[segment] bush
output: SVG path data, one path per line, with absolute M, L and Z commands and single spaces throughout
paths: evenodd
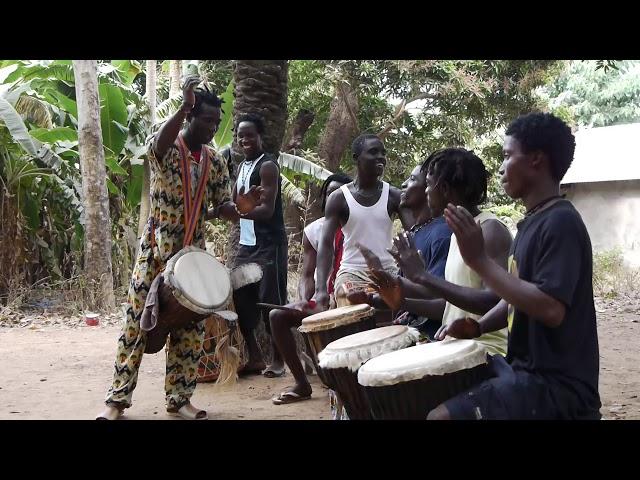
M 630 267 L 624 263 L 624 258 L 621 249 L 617 248 L 609 250 L 594 253 L 593 258 L 593 286 L 595 295 L 610 298 L 615 298 L 624 293 L 630 293 L 637 290 L 640 286 L 640 272 Z

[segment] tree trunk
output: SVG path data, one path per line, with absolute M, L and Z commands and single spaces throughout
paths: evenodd
M 115 305 L 113 285 L 111 254 L 111 221 L 109 211 L 109 201 L 106 183 L 106 170 L 100 119 L 100 103 L 98 91 L 97 68 L 97 60 L 74 60 L 73 64 L 75 80 L 76 98 L 78 109 L 78 137 L 85 219 L 84 270 L 88 283 L 89 289 L 88 307 L 92 309 L 113 309 Z
M 169 68 L 170 82 L 170 92 L 168 96 L 173 97 L 177 95 L 181 92 L 181 84 L 182 68 L 182 64 L 180 60 L 170 60 Z
M 281 147 L 287 119 L 288 65 L 287 60 L 248 60 L 235 62 L 233 75 L 234 81 L 234 126 L 240 116 L 247 113 L 256 113 L 263 116 L 265 123 L 265 133 L 262 138 L 264 150 L 277 156 Z M 234 138 L 234 149 L 241 152 Z
M 150 169 L 148 160 L 145 154 L 143 161 L 143 180 L 141 194 L 140 210 L 138 230 L 138 238 L 142 235 L 143 231 L 148 219 L 150 208 Z M 146 94 L 149 111 L 149 122 L 151 130 L 156 120 L 156 60 L 146 60 Z
M 305 134 L 309 129 L 315 118 L 315 114 L 309 110 L 301 109 L 298 113 L 293 123 L 288 136 L 288 139 L 284 144 L 282 151 L 287 153 L 296 154 L 296 150 L 301 148 Z
M 235 126 L 240 116 L 247 113 L 258 113 L 263 117 L 266 131 L 262 137 L 264 150 L 277 156 L 280 150 L 286 125 L 287 115 L 288 71 L 288 62 L 284 60 L 249 60 L 234 62 L 234 102 L 233 117 Z M 233 264 L 237 251 L 239 238 L 239 226 L 235 223 L 230 230 L 227 260 L 227 265 Z M 235 161 L 239 155 L 232 155 L 233 165 L 229 166 L 235 170 L 230 175 L 235 178 L 237 165 Z M 243 151 L 237 146 L 237 140 L 234 135 L 231 153 Z
M 345 82 L 339 82 L 334 87 L 334 97 L 331 104 L 329 116 L 322 135 L 319 141 L 318 152 L 321 159 L 325 160 L 328 169 L 334 172 L 338 169 L 344 153 L 358 132 L 358 126 L 356 121 L 358 110 L 358 101 L 356 92 L 350 85 Z

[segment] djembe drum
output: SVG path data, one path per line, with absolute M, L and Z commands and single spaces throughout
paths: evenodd
M 415 329 L 405 326 L 396 325 L 372 329 L 343 337 L 327 345 L 318 356 L 318 366 L 322 373 L 334 387 L 346 409 L 349 419 L 356 420 L 367 420 L 372 418 L 369 403 L 363 387 L 358 384 L 357 371 L 364 363 L 375 357 L 414 345 L 418 339 L 420 333 Z
M 485 347 L 473 340 L 446 340 L 446 341 L 423 344 L 378 356 L 365 363 L 358 371 L 358 382 L 363 387 L 371 408 L 373 419 L 425 420 L 431 410 L 445 401 L 471 388 L 489 377 L 489 373 Z
M 243 339 L 238 328 L 238 316 L 234 310 L 233 301 L 229 301 L 228 310 L 218 311 L 206 318 L 204 327 L 205 331 L 204 335 L 203 352 L 199 365 L 197 382 L 201 383 L 214 382 L 218 385 L 224 385 L 236 379 L 238 366 L 244 361 L 244 348 Z M 247 263 L 231 270 L 229 274 L 233 291 L 248 285 L 259 282 L 262 278 L 263 274 L 262 268 L 257 263 Z
M 375 328 L 374 309 L 366 304 L 341 307 L 317 313 L 302 320 L 302 324 L 298 329 L 303 335 L 306 344 L 318 375 L 326 386 L 333 388 L 326 377 L 322 374 L 318 366 L 318 354 L 331 342 L 348 335 Z

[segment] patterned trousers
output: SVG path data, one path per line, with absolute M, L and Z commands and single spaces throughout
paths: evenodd
M 128 294 L 128 301 L 125 305 L 124 322 L 118 341 L 113 380 L 105 399 L 106 404 L 119 404 L 127 408 L 131 406 L 133 392 L 136 386 L 139 370 L 146 344 L 146 333 L 140 327 L 140 321 L 149 288 L 156 275 L 161 272 L 158 262 L 154 260 L 152 250 L 148 243 L 144 242 L 137 260 Z M 171 334 L 166 351 L 166 365 L 165 388 L 167 409 L 176 410 L 188 403 L 197 385 L 197 367 L 201 356 L 204 337 L 204 320 L 193 326 L 178 330 Z

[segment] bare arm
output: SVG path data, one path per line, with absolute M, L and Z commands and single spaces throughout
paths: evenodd
M 489 288 L 478 289 L 460 286 L 428 273 L 421 268 L 417 270 L 413 265 L 413 253 L 406 252 L 407 244 L 403 243 L 400 247 L 396 244 L 397 248 L 405 250 L 404 254 L 409 256 L 404 259 L 401 267 L 403 271 L 413 282 L 425 286 L 437 296 L 468 312 L 481 315 L 486 313 L 498 303 L 500 297 Z M 489 248 L 487 253 L 497 266 L 506 272 L 508 255 L 511 244 L 511 237 L 508 231 L 497 221 L 487 221 L 482 225 L 482 230 L 487 237 Z
M 262 193 L 262 203 L 250 212 L 242 217 L 251 220 L 266 221 L 272 218 L 274 212 L 280 178 L 279 170 L 277 166 L 274 162 L 269 161 L 262 164 L 260 170 Z M 234 188 L 234 201 L 236 200 L 238 192 Z
M 426 300 L 422 299 L 406 298 L 402 305 L 402 309 L 411 313 L 427 317 L 434 320 L 442 320 L 446 305 L 446 301 L 443 299 L 438 299 Z
M 316 288 L 314 296 L 317 303 L 320 308 L 327 309 L 329 304 L 329 300 L 327 292 L 327 284 L 334 258 L 334 240 L 336 232 L 340 225 L 341 214 L 348 208 L 343 193 L 339 190 L 337 190 L 328 197 L 325 209 L 325 219 L 323 226 L 318 248 L 316 272 Z
M 452 337 L 461 339 L 476 338 L 487 333 L 499 330 L 505 328 L 507 324 L 508 305 L 502 298 L 499 303 L 488 312 L 481 319 L 477 321 L 471 318 L 465 318 L 457 319 L 447 325 L 442 325 L 434 337 L 438 340 L 443 340 L 447 335 Z
M 299 295 L 302 300 L 310 300 L 313 296 L 315 292 L 315 285 L 314 274 L 316 269 L 317 257 L 317 253 L 309 241 L 306 235 L 303 232 L 303 259 L 302 278 L 299 284 Z
M 162 159 L 173 145 L 178 135 L 187 116 L 191 111 L 195 103 L 195 95 L 193 91 L 196 86 L 201 82 L 199 76 L 188 76 L 185 80 L 183 88 L 183 96 L 184 100 L 181 108 L 166 121 L 160 129 L 153 142 L 153 149 L 157 159 Z
M 466 210 L 450 205 L 445 211 L 447 222 L 458 239 L 461 253 L 466 263 L 482 277 L 484 283 L 506 302 L 548 327 L 554 328 L 561 324 L 567 311 L 564 304 L 541 290 L 534 284 L 518 278 L 510 274 L 499 265 L 488 254 L 488 249 L 485 248 L 483 232 L 475 222 L 472 216 Z

